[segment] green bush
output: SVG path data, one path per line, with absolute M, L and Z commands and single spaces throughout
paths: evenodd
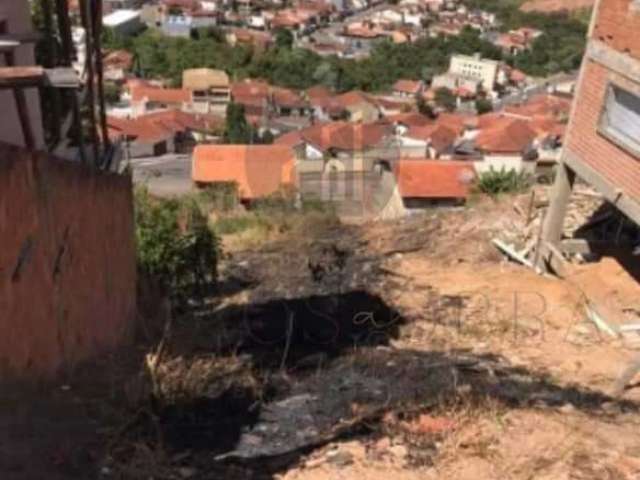
M 216 183 L 208 185 L 201 189 L 197 195 L 197 201 L 200 205 L 203 211 L 210 212 L 210 211 L 225 212 L 235 210 L 239 203 L 238 199 L 237 186 L 236 182 L 230 182 L 226 183 Z
M 207 288 L 216 283 L 218 258 L 220 253 L 218 240 L 207 224 L 207 220 L 194 200 L 188 199 L 181 201 L 173 199 L 169 200 L 152 198 L 145 189 L 137 189 L 135 195 L 135 213 L 138 268 L 159 281 L 161 285 L 169 291 L 172 299 L 178 304 L 196 296 L 203 296 Z
M 506 171 L 504 167 L 500 170 L 495 170 L 492 168 L 487 172 L 480 175 L 477 182 L 477 186 L 478 190 L 489 195 L 494 196 L 505 193 L 518 193 L 526 190 L 532 185 L 533 179 L 531 175 L 524 171 L 518 172 L 512 169 Z

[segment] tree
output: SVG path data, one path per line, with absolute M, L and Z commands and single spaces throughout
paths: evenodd
M 245 110 L 243 105 L 231 102 L 227 107 L 226 116 L 225 132 L 224 137 L 224 142 L 230 144 L 248 144 L 252 142 L 253 138 L 253 134 L 251 126 L 247 122 L 245 116 Z
M 476 110 L 479 115 L 484 114 L 493 111 L 493 105 L 491 101 L 485 98 L 478 98 L 475 103 Z
M 428 117 L 432 119 L 436 118 L 436 116 L 430 104 L 426 102 L 424 98 L 420 96 L 417 101 L 417 106 L 419 113 Z
M 274 140 L 274 136 L 272 132 L 268 129 L 266 129 L 262 135 L 260 139 L 260 143 L 265 144 L 272 144 Z
M 293 47 L 294 39 L 293 33 L 288 29 L 284 28 L 277 28 L 275 34 L 275 44 L 277 48 L 288 49 L 290 50 Z
M 445 87 L 440 87 L 435 92 L 435 101 L 438 106 L 450 112 L 454 111 L 456 109 L 457 105 L 456 97 L 451 90 Z
M 104 82 L 104 97 L 107 104 L 114 104 L 119 102 L 121 93 L 118 85 L 108 82 Z

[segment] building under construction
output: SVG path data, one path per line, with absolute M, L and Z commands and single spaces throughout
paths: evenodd
M 627 220 L 640 226 L 640 2 L 636 0 L 597 0 L 588 35 L 588 45 L 583 62 L 561 162 L 554 185 L 554 197 L 545 221 L 543 240 L 549 247 L 542 259 L 550 260 L 554 246 L 561 246 L 563 225 L 572 190 L 577 178 L 589 184 L 601 193 L 608 202 L 625 215 Z M 638 246 L 631 244 L 632 249 Z

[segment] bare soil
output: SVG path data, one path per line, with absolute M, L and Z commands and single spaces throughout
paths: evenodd
M 68 373 L 63 381 L 34 390 L 8 389 L 0 415 L 0 478 L 15 480 L 46 478 L 199 479 L 428 479 L 432 478 L 481 479 L 632 479 L 640 476 L 639 390 L 630 387 L 620 399 L 609 394 L 617 375 L 637 354 L 636 336 L 610 337 L 586 319 L 587 303 L 613 324 L 636 322 L 640 304 L 637 258 L 608 256 L 589 264 L 571 265 L 566 279 L 540 275 L 502 258 L 489 240 L 514 223 L 513 198 L 497 201 L 482 199 L 460 210 L 434 210 L 402 220 L 354 225 L 323 224 L 315 229 L 295 229 L 274 237 L 259 248 L 237 249 L 228 241 L 218 294 L 175 319 L 161 342 L 162 325 L 149 321 L 137 345 Z

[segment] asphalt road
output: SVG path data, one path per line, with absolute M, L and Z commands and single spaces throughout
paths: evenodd
M 142 184 L 146 185 L 150 192 L 159 196 L 178 196 L 193 191 L 194 188 L 191 179 L 191 156 L 186 154 L 168 154 L 157 157 L 148 157 L 132 159 L 130 162 L 133 174 L 133 179 L 136 184 Z

